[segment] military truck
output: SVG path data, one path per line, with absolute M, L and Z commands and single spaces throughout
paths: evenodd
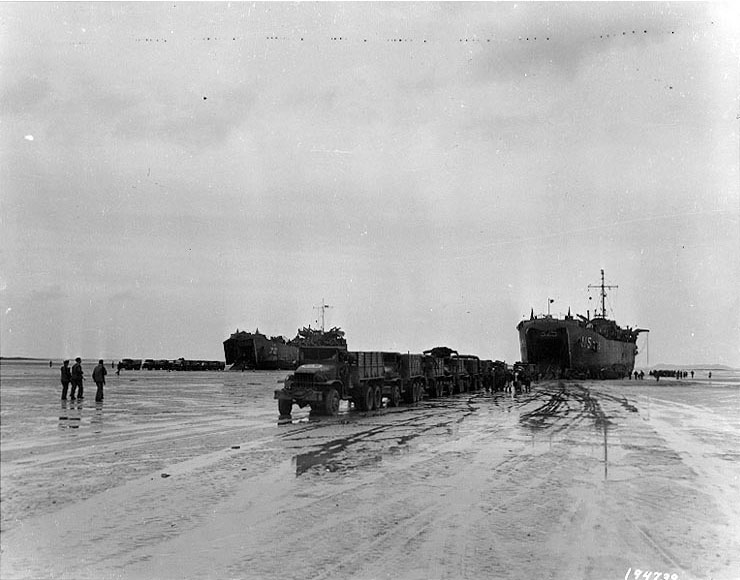
M 494 379 L 493 386 L 493 391 L 504 391 L 506 388 L 508 371 L 508 365 L 503 361 L 497 360 L 493 362 L 493 375 Z
M 455 359 L 458 381 L 457 380 L 458 392 L 475 391 L 481 389 L 480 359 L 476 356 L 470 355 L 458 355 Z
M 290 418 L 294 402 L 301 408 L 309 405 L 314 414 L 337 415 L 341 399 L 351 401 L 357 410 L 366 411 L 382 408 L 382 398 L 387 397 L 389 406 L 398 406 L 402 401 L 414 403 L 422 398 L 424 390 L 423 356 L 419 355 L 369 351 L 348 352 L 345 346 L 308 346 L 299 348 L 298 367 L 295 372 L 287 377 L 282 388 L 275 391 L 274 398 L 278 400 L 278 407 L 281 419 Z
M 453 389 L 452 382 L 452 378 L 449 373 L 448 369 L 445 365 L 445 358 L 434 353 L 435 349 L 428 351 L 424 351 L 423 358 L 423 370 L 425 381 L 425 390 L 429 398 L 438 398 L 452 394 Z
M 141 370 L 142 366 L 142 359 L 135 359 L 125 358 L 118 362 L 117 369 L 120 370 Z
M 493 391 L 494 387 L 494 364 L 492 360 L 480 360 L 479 367 L 481 379 L 481 386 L 487 391 Z
M 426 382 L 424 371 L 424 356 L 419 354 L 402 354 L 394 352 L 383 352 L 384 380 L 382 388 L 382 396 L 388 397 L 388 405 L 392 407 L 398 406 L 402 402 L 412 404 L 421 400 L 425 391 Z
M 456 351 L 447 347 L 436 347 L 423 352 L 425 355 L 442 360 L 443 375 L 438 376 L 436 382 L 442 384 L 442 393 L 437 396 L 442 396 L 443 392 L 450 395 L 478 388 L 479 380 L 479 357 L 468 355 L 461 355 Z

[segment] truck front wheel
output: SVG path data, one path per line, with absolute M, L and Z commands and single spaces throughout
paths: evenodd
M 279 399 L 278 401 L 279 413 L 281 418 L 286 418 L 291 416 L 292 406 L 292 401 L 285 399 Z
M 325 396 L 325 411 L 326 415 L 333 416 L 337 415 L 339 408 L 340 402 L 340 398 L 339 394 L 336 389 L 330 389 Z
M 379 411 L 382 407 L 382 386 L 378 385 L 374 389 L 374 393 L 373 408 Z
M 354 393 L 358 396 L 355 399 L 355 406 L 358 411 L 369 411 L 373 409 L 374 395 L 374 390 L 371 386 L 364 384 Z

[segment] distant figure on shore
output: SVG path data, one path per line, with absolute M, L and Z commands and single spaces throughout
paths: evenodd
M 107 371 L 104 364 L 104 360 L 100 359 L 98 364 L 93 371 L 92 375 L 93 379 L 96 384 L 97 388 L 95 400 L 97 402 L 102 402 L 104 394 L 103 388 L 105 383 L 105 376 L 107 375 Z
M 645 375 L 644 371 L 641 370 L 639 373 L 639 378 L 640 380 L 644 380 L 644 375 Z
M 710 379 L 712 378 L 712 374 L 711 370 L 708 374 L 708 378 Z
M 83 387 L 84 373 L 81 366 L 81 358 L 77 357 L 71 371 L 71 393 L 70 399 L 75 401 L 75 394 L 77 388 L 77 398 L 83 399 Z
M 635 370 L 634 373 L 634 380 L 638 380 L 638 376 L 639 374 L 637 370 Z
M 50 359 L 49 363 L 49 367 L 52 368 L 53 364 L 53 363 Z
M 61 379 L 62 389 L 61 400 L 66 400 L 69 386 L 72 378 L 71 371 L 69 364 L 69 360 L 64 360 L 63 364 L 60 368 L 61 372 Z

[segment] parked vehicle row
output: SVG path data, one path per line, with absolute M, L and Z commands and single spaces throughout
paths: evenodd
M 147 359 L 143 361 L 140 359 L 131 359 L 125 358 L 120 361 L 117 366 L 118 370 L 162 370 L 191 371 L 222 370 L 226 369 L 224 361 L 206 360 L 192 360 L 181 358 L 172 360 L 162 359 Z

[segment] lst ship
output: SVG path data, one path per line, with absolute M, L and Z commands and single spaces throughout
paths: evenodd
M 344 331 L 337 327 L 326 330 L 322 326 L 320 330 L 307 327 L 299 329 L 295 339 L 287 340 L 282 336 L 268 337 L 257 330 L 253 333 L 238 330 L 223 342 L 226 364 L 231 365 L 230 370 L 272 370 L 279 369 L 290 370 L 295 369 L 298 359 L 299 346 L 332 346 L 347 345 L 344 336 Z
M 632 374 L 638 349 L 636 344 L 639 334 L 649 330 L 643 329 L 622 328 L 613 320 L 607 319 L 605 301 L 607 288 L 615 288 L 604 284 L 604 270 L 601 269 L 601 285 L 592 287 L 600 289 L 601 311 L 592 317 L 579 315 L 575 318 L 569 313 L 563 318 L 556 318 L 549 315 L 535 316 L 532 309 L 529 320 L 523 320 L 517 326 L 522 362 L 535 365 L 541 378 L 622 378 Z
M 257 330 L 253 333 L 237 330 L 224 343 L 225 360 L 227 365 L 232 365 L 231 370 L 255 369 L 256 370 L 293 369 L 298 358 L 298 347 L 289 344 L 282 336 L 269 338 Z

